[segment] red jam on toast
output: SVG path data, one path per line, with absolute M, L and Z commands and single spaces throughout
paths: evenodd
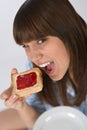
M 16 81 L 17 83 L 17 89 L 19 90 L 29 87 L 31 87 L 37 83 L 37 76 L 35 72 L 32 72 L 28 74 L 20 75 L 18 76 Z

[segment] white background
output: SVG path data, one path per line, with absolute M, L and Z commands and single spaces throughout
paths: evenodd
M 12 68 L 14 67 L 18 68 L 19 72 L 26 70 L 25 69 L 25 64 L 27 60 L 27 58 L 23 49 L 17 45 L 16 44 L 13 38 L 13 32 L 12 34 L 13 25 L 13 21 L 16 13 L 20 6 L 25 0 L 0 0 L 0 93 L 2 93 L 5 89 L 9 87 L 10 83 L 10 73 Z M 87 0 L 70 0 L 74 7 L 77 11 L 83 18 L 87 23 Z M 0 110 L 2 110 L 6 108 L 4 105 L 2 100 L 0 100 Z

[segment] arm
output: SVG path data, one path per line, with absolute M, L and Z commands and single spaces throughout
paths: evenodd
M 9 109 L 11 108 L 0 111 L 0 130 L 28 130 L 25 123 L 24 122 L 17 111 L 13 109 Z
M 40 115 L 40 112 L 37 111 L 26 103 L 25 103 L 24 107 L 22 109 L 18 110 L 20 115 L 24 121 L 27 127 L 29 128 L 33 128 L 35 122 Z
M 13 109 L 18 111 L 16 112 L 18 112 L 20 116 L 23 121 L 24 123 L 25 121 L 26 127 L 31 128 L 33 127 L 34 123 L 40 114 L 39 112 L 34 109 L 29 105 L 25 102 L 26 97 L 25 99 L 25 97 L 21 98 L 17 95 L 11 95 L 11 90 L 12 86 L 0 95 L 1 99 L 3 99 L 6 106 L 10 107 L 8 108 L 13 108 Z M 12 74 L 15 73 L 17 73 L 17 71 L 18 70 L 14 69 L 12 70 Z

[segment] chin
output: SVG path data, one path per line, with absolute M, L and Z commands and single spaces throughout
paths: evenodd
M 64 75 L 62 76 L 57 76 L 49 77 L 54 81 L 58 81 L 62 79 L 63 79 Z

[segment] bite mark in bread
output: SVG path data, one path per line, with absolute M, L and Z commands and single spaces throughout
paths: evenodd
M 12 94 L 16 94 L 20 96 L 21 97 L 26 96 L 27 94 L 27 96 L 33 93 L 35 93 L 40 92 L 43 88 L 42 71 L 41 73 L 41 70 L 38 68 L 33 68 L 33 69 L 23 72 L 15 74 L 13 74 L 11 78 L 12 78 L 12 88 L 13 86 L 12 90 Z

